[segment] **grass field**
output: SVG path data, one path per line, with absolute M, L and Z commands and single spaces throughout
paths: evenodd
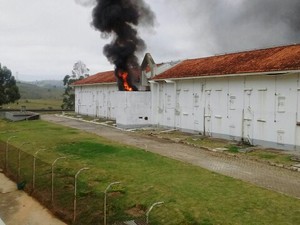
M 13 103 L 5 105 L 2 106 L 3 109 L 13 109 L 20 110 L 22 106 L 25 106 L 27 110 L 34 109 L 41 109 L 45 110 L 52 109 L 61 109 L 62 101 L 62 99 L 21 99 L 14 103 Z
M 118 221 L 140 216 L 144 216 L 144 212 L 153 202 L 164 201 L 164 205 L 157 207 L 151 212 L 150 221 L 152 225 L 171 225 L 182 224 L 186 225 L 239 224 L 255 225 L 260 224 L 268 224 L 279 225 L 288 224 L 292 225 L 300 223 L 300 200 L 254 186 L 250 184 L 224 176 L 184 163 L 173 160 L 139 149 L 115 143 L 91 134 L 41 121 L 27 121 L 15 123 L 0 120 L 0 139 L 4 142 L 13 135 L 17 136 L 9 142 L 16 147 L 29 140 L 29 144 L 23 145 L 22 149 L 32 155 L 39 149 L 47 149 L 39 154 L 41 167 L 37 176 L 38 197 L 50 198 L 46 193 L 49 189 L 49 165 L 58 157 L 66 156 L 67 160 L 61 160 L 56 167 L 57 181 L 55 187 L 57 191 L 55 198 L 57 211 L 61 211 L 64 218 L 68 220 L 72 211 L 72 177 L 81 167 L 89 167 L 89 169 L 82 172 L 79 177 L 78 194 L 79 198 L 78 203 L 79 214 L 77 224 L 102 224 L 103 208 L 103 192 L 109 183 L 120 180 L 121 185 L 115 187 L 108 197 L 109 217 L 109 225 L 114 221 Z M 23 166 L 24 173 L 28 174 L 30 180 L 30 173 L 25 170 L 30 170 L 32 161 L 27 156 L 30 166 Z M 10 155 L 10 160 L 16 162 L 17 155 Z M 45 204 L 49 204 L 49 200 L 45 200 Z

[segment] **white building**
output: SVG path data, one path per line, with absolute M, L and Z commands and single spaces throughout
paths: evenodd
M 205 58 L 186 60 L 174 65 L 170 64 L 164 71 L 154 72 L 157 68 L 147 55 L 142 64 L 142 78 L 141 84 L 145 85 L 146 77 L 151 85 L 150 92 L 119 92 L 114 82 L 110 80 L 104 83 L 105 77 L 100 74 L 94 76 L 103 79 L 100 83 L 92 76 L 76 83 L 76 113 L 116 119 L 119 127 L 132 127 L 150 125 L 168 127 L 215 137 L 246 141 L 254 145 L 260 145 L 284 149 L 295 149 L 300 150 L 300 44 L 287 46 L 215 56 Z M 96 82 L 88 83 L 94 78 Z

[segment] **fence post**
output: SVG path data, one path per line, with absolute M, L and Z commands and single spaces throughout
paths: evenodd
M 21 147 L 25 145 L 25 144 L 29 144 L 29 142 L 25 142 L 22 144 L 21 145 L 18 149 L 18 171 L 17 178 L 17 182 L 19 182 L 20 174 L 21 170 L 20 172 L 21 168 L 20 170 L 21 158 Z
M 5 159 L 5 164 L 4 171 L 7 172 L 8 166 L 8 154 L 9 142 L 12 138 L 16 138 L 16 136 L 11 136 L 7 139 L 6 144 Z
M 106 218 L 106 209 L 107 205 L 106 207 L 107 203 L 106 204 L 107 200 L 107 192 L 112 185 L 120 184 L 122 182 L 114 182 L 110 184 L 109 184 L 105 190 L 104 193 L 104 225 L 108 224 L 107 223 Z
M 32 188 L 34 192 L 35 186 L 35 179 L 36 165 L 36 159 L 37 155 L 40 151 L 44 151 L 46 149 L 39 149 L 38 152 L 37 150 L 33 156 L 33 166 L 32 181 Z
M 156 205 L 164 204 L 164 202 L 157 202 L 153 204 L 152 205 L 146 213 L 146 222 L 148 225 L 149 221 L 149 213 L 152 211 L 153 207 L 158 206 Z
M 51 166 L 51 203 L 53 206 L 54 196 L 54 164 L 60 159 L 64 159 L 67 157 L 60 157 L 56 159 L 55 159 Z
M 77 201 L 76 203 L 77 189 L 77 178 L 80 172 L 84 170 L 88 170 L 90 168 L 86 167 L 83 167 L 85 168 L 82 168 L 78 171 L 74 177 L 74 206 L 73 204 L 74 208 L 73 217 L 73 222 L 75 222 L 76 218 L 76 207 Z

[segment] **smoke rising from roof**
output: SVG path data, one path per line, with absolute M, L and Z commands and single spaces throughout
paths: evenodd
M 126 70 L 130 67 L 139 65 L 136 55 L 135 57 L 136 52 L 144 51 L 146 47 L 145 43 L 139 36 L 137 30 L 138 25 L 149 26 L 154 25 L 154 19 L 155 17 L 149 6 L 142 0 L 96 0 L 97 4 L 93 10 L 93 26 L 103 34 L 102 37 L 107 37 L 112 36 L 112 42 L 104 47 L 104 53 L 110 62 L 114 64 L 118 68 Z
M 118 81 L 119 90 L 131 90 L 138 91 L 135 85 L 134 72 L 139 66 L 138 58 L 135 53 L 144 51 L 146 48 L 146 43 L 138 36 L 137 28 L 139 25 L 146 26 L 153 26 L 155 17 L 149 6 L 142 0 L 96 0 L 96 5 L 92 12 L 93 18 L 92 25 L 102 33 L 102 37 L 108 37 L 112 36 L 112 42 L 104 46 L 103 50 L 104 54 L 112 64 L 116 66 L 115 74 Z

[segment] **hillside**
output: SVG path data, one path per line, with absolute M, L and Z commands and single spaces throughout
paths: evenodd
M 61 80 L 42 80 L 38 81 L 24 82 L 27 83 L 31 84 L 41 87 L 56 87 L 61 88 L 65 85 L 63 85 L 63 81 Z
M 64 90 L 63 84 L 60 85 L 59 81 L 53 81 L 49 82 L 45 81 L 41 81 L 31 82 L 32 83 L 26 82 L 21 81 L 17 83 L 21 95 L 21 99 L 62 99 L 62 97 Z

